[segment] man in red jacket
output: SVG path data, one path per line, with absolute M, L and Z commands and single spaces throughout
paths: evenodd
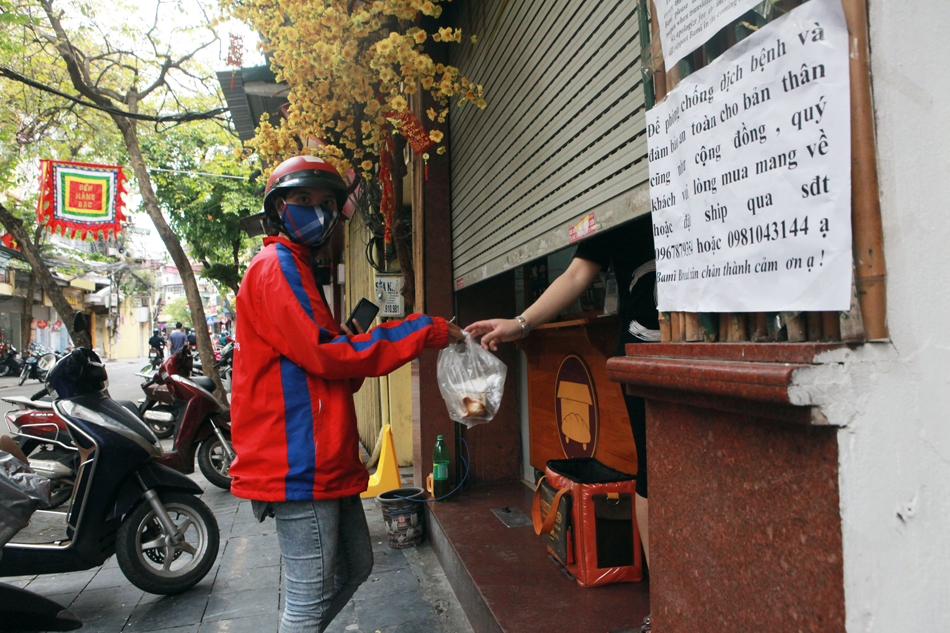
M 414 314 L 404 320 L 385 323 L 364 334 L 338 327 L 313 274 L 314 253 L 325 246 L 340 219 L 347 192 L 343 179 L 330 164 L 316 157 L 298 156 L 278 165 L 266 185 L 264 207 L 271 235 L 249 267 L 238 294 L 232 397 L 232 438 L 237 457 L 230 470 L 234 495 L 251 500 L 259 517 L 274 513 L 285 569 L 287 595 L 280 633 L 322 632 L 371 573 L 373 559 L 368 530 L 359 495 L 367 488 L 368 472 L 359 459 L 358 432 L 352 395 L 367 376 L 383 376 L 419 356 L 424 348 L 441 348 L 462 337 L 461 329 L 439 317 Z

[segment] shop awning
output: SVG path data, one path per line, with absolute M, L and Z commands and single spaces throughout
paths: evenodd
M 87 291 L 96 291 L 96 286 L 95 282 L 86 279 L 80 278 L 75 278 L 69 281 L 70 287 L 77 288 Z

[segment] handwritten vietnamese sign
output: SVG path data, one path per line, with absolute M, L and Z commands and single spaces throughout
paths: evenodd
M 732 48 L 711 64 L 683 80 L 665 99 L 647 114 L 650 186 L 658 285 L 658 309 L 665 311 L 717 312 L 823 310 L 845 310 L 849 308 L 852 265 L 850 211 L 850 118 L 848 36 L 839 0 L 812 0 L 783 16 Z

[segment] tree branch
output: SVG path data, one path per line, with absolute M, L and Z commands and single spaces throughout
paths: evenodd
M 136 120 L 160 123 L 181 123 L 199 120 L 213 119 L 226 112 L 227 108 L 218 108 L 204 112 L 196 113 L 181 113 L 173 115 L 158 116 L 148 115 L 125 111 L 111 106 L 112 101 L 103 95 L 107 90 L 101 89 L 95 90 L 87 86 L 82 87 L 73 83 L 78 92 L 87 96 L 91 93 L 97 95 L 96 102 L 92 103 L 62 92 L 23 76 L 8 68 L 0 67 L 0 76 L 25 84 L 29 86 L 72 101 L 79 105 L 99 110 L 114 116 L 120 116 Z M 110 105 L 100 105 L 101 102 Z

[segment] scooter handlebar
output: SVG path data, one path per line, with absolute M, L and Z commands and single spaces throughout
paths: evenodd
M 41 390 L 32 395 L 30 399 L 32 401 L 36 401 L 49 394 L 48 388 L 44 386 Z

